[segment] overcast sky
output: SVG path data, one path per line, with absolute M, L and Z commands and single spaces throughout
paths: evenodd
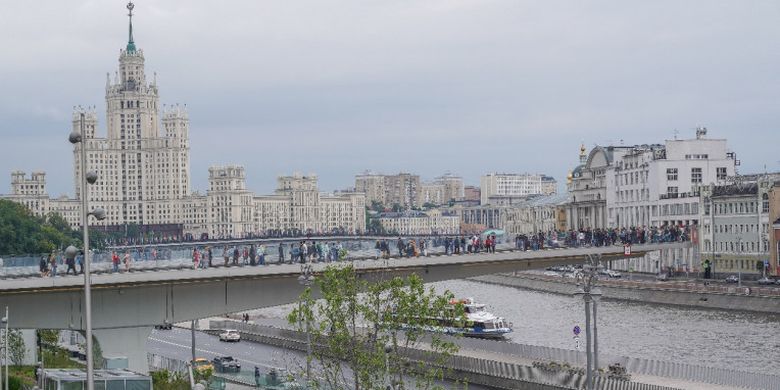
M 676 136 L 691 138 L 697 125 L 707 126 L 712 138 L 726 138 L 742 162 L 741 173 L 780 170 L 780 22 L 779 1 L 673 1 L 365 0 L 343 1 L 303 0 L 235 0 L 220 2 L 200 0 L 137 0 L 134 21 L 135 43 L 145 54 L 147 75 L 157 71 L 161 103 L 187 103 L 190 115 L 193 189 L 206 190 L 209 165 L 234 163 L 246 166 L 249 188 L 261 194 L 274 190 L 276 175 L 295 172 L 318 173 L 323 191 L 354 186 L 354 175 L 367 169 L 388 173 L 408 170 L 430 179 L 446 171 L 462 175 L 467 184 L 478 184 L 480 175 L 490 171 L 546 173 L 564 183 L 566 173 L 577 163 L 579 145 L 657 143 Z M 10 170 L 46 170 L 51 196 L 73 192 L 72 151 L 67 139 L 73 105 L 98 105 L 101 133 L 105 135 L 105 74 L 116 70 L 119 51 L 128 41 L 125 1 L 3 0 L 0 15 L 0 141 L 0 193 L 10 192 Z

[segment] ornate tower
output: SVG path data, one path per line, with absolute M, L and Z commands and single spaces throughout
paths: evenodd
M 124 148 L 129 149 L 140 148 L 139 143 L 134 141 L 143 138 L 155 138 L 159 136 L 158 131 L 159 116 L 158 101 L 158 90 L 155 82 L 147 83 L 145 75 L 143 51 L 136 48 L 133 36 L 132 18 L 134 6 L 132 2 L 127 5 L 129 21 L 129 38 L 125 49 L 120 50 L 119 67 L 112 84 L 109 82 L 106 88 L 106 99 L 108 138 L 124 141 Z

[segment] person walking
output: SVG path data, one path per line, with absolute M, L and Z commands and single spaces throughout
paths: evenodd
M 284 261 L 284 248 L 283 243 L 280 242 L 278 248 L 278 254 L 279 264 L 282 264 Z
M 259 258 L 258 264 L 261 265 L 265 265 L 265 254 L 266 248 L 264 244 L 260 244 L 260 245 L 257 251 L 257 254 Z
M 57 270 L 58 260 L 57 257 L 59 256 L 54 254 L 56 253 L 52 253 L 49 258 L 51 271 L 51 276 L 56 278 L 57 274 Z
M 229 253 L 228 248 L 227 246 L 223 246 L 223 252 L 224 266 L 227 267 L 229 263 Z
M 119 267 L 120 259 L 117 253 L 116 252 L 112 252 L 112 272 L 114 273 L 118 273 L 119 271 Z
M 75 262 L 75 258 L 67 258 L 65 262 L 67 267 L 66 271 L 66 275 L 68 275 L 72 269 L 74 277 L 76 275 Z
M 123 263 L 124 261 L 125 271 L 125 272 L 129 272 L 131 265 L 131 263 L 132 259 L 129 251 L 127 251 L 124 256 Z
M 233 252 L 233 264 L 234 266 L 238 266 L 239 263 L 238 263 L 240 256 L 240 251 L 238 246 L 235 246 Z
M 78 272 L 79 274 L 83 274 L 83 270 L 84 256 L 83 252 L 80 252 L 76 257 L 76 263 L 78 266 Z
M 212 250 L 209 245 L 209 247 L 206 247 L 206 253 L 208 261 L 208 266 L 209 268 L 213 266 L 212 259 L 213 261 L 213 255 Z
M 49 276 L 49 269 L 48 265 L 49 263 L 46 256 L 41 256 L 41 258 L 39 264 L 40 277 L 45 277 Z

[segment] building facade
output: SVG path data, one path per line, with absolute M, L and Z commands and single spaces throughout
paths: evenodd
M 480 187 L 474 186 L 465 186 L 464 189 L 464 200 L 468 201 L 472 201 L 480 202 L 481 200 L 481 191 Z
M 769 202 L 769 220 L 771 224 L 770 243 L 770 273 L 776 276 L 780 276 L 780 201 L 780 182 L 776 181 L 772 187 L 768 194 Z
M 393 175 L 386 175 L 374 173 L 368 171 L 360 175 L 357 175 L 355 179 L 355 191 L 366 194 L 366 198 L 369 205 L 373 202 L 378 202 L 386 207 L 390 207 L 397 204 L 405 209 L 415 208 L 421 206 L 421 185 L 420 176 L 408 173 L 401 173 Z
M 401 235 L 456 235 L 460 234 L 460 219 L 457 214 L 446 212 L 437 209 L 433 209 L 425 212 L 417 211 L 411 211 L 383 213 L 378 216 L 378 220 L 382 227 L 388 232 Z
M 771 264 L 771 237 L 773 236 L 771 215 L 770 200 L 775 182 L 780 179 L 780 175 L 754 175 L 737 178 L 735 183 L 720 185 L 711 185 L 702 189 L 700 196 L 702 206 L 701 219 L 701 238 L 700 243 L 702 260 L 709 259 L 718 273 L 762 273 L 764 261 Z M 769 266 L 769 271 L 776 270 L 776 266 Z
M 543 194 L 542 179 L 545 175 L 533 174 L 519 174 L 497 173 L 491 173 L 481 177 L 480 185 L 481 195 L 481 204 L 485 205 L 490 204 L 490 198 L 495 196 L 506 197 L 519 197 L 533 195 Z
M 595 147 L 586 156 L 584 146 L 580 151 L 580 164 L 570 174 L 568 187 L 572 200 L 567 211 L 569 229 L 625 228 L 646 226 L 683 225 L 699 225 L 699 194 L 702 187 L 724 183 L 735 174 L 737 161 L 734 153 L 730 152 L 725 139 L 708 139 L 706 128 L 698 128 L 694 139 L 668 140 L 663 144 Z

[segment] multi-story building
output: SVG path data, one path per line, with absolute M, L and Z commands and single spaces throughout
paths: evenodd
M 210 172 L 210 190 L 207 195 L 207 220 L 208 232 L 213 238 L 238 237 L 245 237 L 252 234 L 276 234 L 294 232 L 318 234 L 323 233 L 342 233 L 351 234 L 365 231 L 365 194 L 359 193 L 321 194 L 318 190 L 317 175 L 301 175 L 281 176 L 277 178 L 277 189 L 273 195 L 254 195 L 246 189 L 244 168 L 239 166 L 226 167 L 211 167 Z
M 699 191 L 703 186 L 725 182 L 727 178 L 734 175 L 737 163 L 734 153 L 728 151 L 726 139 L 708 139 L 706 128 L 698 128 L 695 139 L 667 140 L 665 144 L 595 147 L 586 157 L 584 146 L 580 152 L 580 164 L 570 173 L 569 192 L 573 197 L 566 215 L 571 229 L 618 227 L 678 225 L 696 225 L 699 221 Z
M 481 191 L 480 187 L 474 186 L 465 186 L 464 189 L 464 200 L 469 201 L 475 202 L 480 202 L 481 198 Z
M 695 139 L 667 140 L 664 145 L 643 145 L 620 149 L 609 172 L 607 185 L 608 225 L 614 227 L 680 225 L 696 225 L 699 221 L 699 192 L 702 187 L 712 184 L 725 183 L 728 177 L 734 176 L 736 164 L 735 154 L 729 152 L 726 139 L 708 139 L 706 128 L 698 128 Z
M 90 208 L 102 207 L 107 213 L 106 221 L 91 221 L 107 230 L 119 230 L 129 224 L 139 225 L 144 232 L 153 231 L 169 237 L 188 235 L 198 238 L 207 235 L 214 237 L 238 237 L 275 231 L 356 232 L 365 230 L 365 195 L 358 193 L 331 195 L 318 194 L 316 176 L 287 176 L 279 178 L 276 195 L 256 196 L 247 190 L 244 167 L 238 166 L 212 167 L 209 171 L 209 188 L 205 195 L 190 191 L 189 122 L 185 106 L 159 107 L 159 92 L 155 75 L 150 81 L 145 72 L 143 51 L 137 48 L 133 39 L 131 14 L 129 39 L 124 49 L 120 50 L 118 71 L 106 80 L 106 137 L 99 137 L 97 113 L 94 108 L 74 112 L 72 124 L 74 131 L 83 132 L 84 142 L 74 145 L 74 176 L 76 199 L 50 198 L 46 190 L 45 172 L 34 172 L 29 180 L 22 171 L 12 173 L 11 194 L 2 197 L 24 204 L 38 216 L 59 212 L 74 227 L 80 226 L 81 170 L 98 172 L 98 181 L 87 188 Z M 407 175 L 392 182 L 394 199 L 413 206 L 419 180 Z M 82 168 L 80 158 L 82 145 L 86 146 L 87 166 Z
M 606 177 L 607 171 L 612 165 L 614 157 L 615 147 L 596 147 L 587 155 L 585 145 L 580 146 L 580 164 L 572 170 L 567 179 L 567 188 L 572 198 L 566 208 L 567 228 L 576 230 L 588 228 L 595 229 L 607 227 L 606 215 L 607 203 L 606 195 L 607 191 Z
M 490 204 L 490 197 L 522 197 L 530 195 L 543 194 L 542 183 L 542 179 L 544 175 L 534 174 L 518 174 L 496 173 L 491 173 L 481 177 L 480 187 L 481 193 L 481 204 L 484 205 Z
M 378 202 L 387 207 L 398 205 L 403 208 L 408 209 L 420 206 L 421 194 L 420 196 L 421 187 L 420 176 L 408 173 L 401 173 L 393 175 L 388 175 L 378 174 L 367 171 L 355 177 L 355 191 L 366 194 L 366 199 L 369 205 L 373 202 Z
M 450 200 L 446 198 L 445 192 L 446 190 L 444 184 L 434 182 L 432 183 L 425 183 L 425 182 L 420 185 L 418 204 L 423 205 L 427 204 L 440 205 L 447 203 Z
M 775 182 L 768 195 L 770 213 L 769 214 L 769 220 L 771 224 L 770 245 L 770 272 L 776 276 L 780 276 L 780 194 L 780 182 Z
M 542 175 L 541 180 L 541 194 L 548 195 L 557 194 L 558 190 L 557 186 L 557 182 L 554 178 L 550 176 Z
M 701 234 L 700 243 L 702 260 L 709 259 L 718 273 L 761 273 L 765 259 L 768 263 L 770 256 L 770 239 L 773 235 L 770 203 L 770 198 L 775 182 L 780 179 L 780 174 L 770 174 L 768 175 L 753 175 L 737 177 L 731 184 L 717 185 L 713 184 L 701 188 L 700 195 L 701 205 Z
M 447 173 L 434 179 L 434 183 L 440 184 L 444 187 L 443 194 L 443 201 L 446 202 L 463 200 L 465 197 L 464 183 L 462 177 L 449 173 Z
M 393 212 L 380 214 L 378 218 L 379 222 L 386 231 L 401 235 L 447 235 L 451 234 L 456 235 L 460 234 L 460 219 L 456 214 L 442 211 L 437 209 L 433 209 L 426 212 L 416 211 Z
M 459 215 L 463 226 L 470 226 L 471 230 L 498 229 L 504 230 L 508 235 L 529 234 L 541 232 L 548 232 L 566 229 L 566 207 L 570 200 L 568 194 L 553 194 L 551 195 L 542 195 L 530 196 L 511 205 L 497 205 L 493 204 L 467 207 L 456 207 L 452 210 Z
M 367 171 L 362 174 L 355 176 L 355 192 L 365 193 L 367 205 L 370 205 L 375 202 L 385 205 L 387 205 L 386 199 L 385 182 L 385 175 L 375 173 Z

